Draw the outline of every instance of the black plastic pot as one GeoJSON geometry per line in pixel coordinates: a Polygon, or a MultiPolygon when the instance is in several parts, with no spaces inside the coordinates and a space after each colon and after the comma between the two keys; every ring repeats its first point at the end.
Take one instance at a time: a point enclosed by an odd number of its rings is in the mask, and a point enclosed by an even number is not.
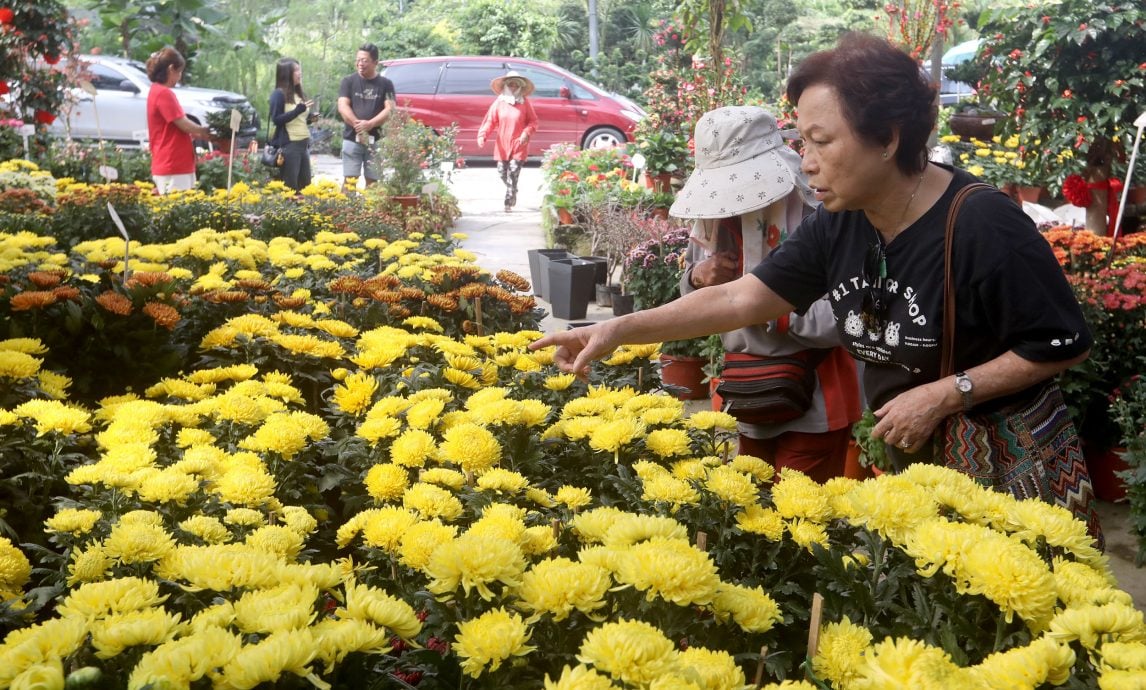
{"type": "Polygon", "coordinates": [[[614,293],[612,296],[612,311],[615,316],[620,316],[634,312],[634,295],[614,293]]]}
{"type": "Polygon", "coordinates": [[[588,304],[595,293],[595,262],[574,257],[553,259],[548,260],[548,282],[549,296],[547,300],[550,304],[554,318],[568,320],[585,319],[588,304]]]}
{"type": "Polygon", "coordinates": [[[527,253],[530,269],[530,276],[534,295],[549,302],[548,291],[548,264],[550,259],[575,258],[573,254],[565,250],[557,249],[529,249],[527,253]]]}

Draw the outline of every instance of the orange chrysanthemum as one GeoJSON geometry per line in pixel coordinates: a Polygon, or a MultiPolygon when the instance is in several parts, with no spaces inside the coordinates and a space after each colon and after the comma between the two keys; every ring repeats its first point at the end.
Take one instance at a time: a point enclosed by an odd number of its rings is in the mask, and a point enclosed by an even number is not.
{"type": "Polygon", "coordinates": [[[135,272],[131,276],[125,283],[125,287],[129,289],[133,289],[137,287],[153,287],[167,284],[173,282],[174,278],[170,275],[164,272],[135,272]]]}
{"type": "Polygon", "coordinates": [[[133,310],[133,306],[131,300],[119,293],[110,290],[104,292],[97,296],[95,301],[102,307],[109,312],[122,316],[127,316],[131,314],[133,310]]]}
{"type": "Polygon", "coordinates": [[[174,308],[166,304],[154,302],[148,302],[143,306],[142,311],[147,315],[152,318],[156,325],[172,330],[181,319],[180,313],[174,308]]]}
{"type": "Polygon", "coordinates": [[[24,291],[13,296],[9,303],[11,311],[25,311],[42,308],[49,306],[57,301],[56,295],[50,291],[24,291]]]}
{"type": "Polygon", "coordinates": [[[63,272],[49,271],[35,271],[28,274],[27,278],[32,284],[41,289],[46,289],[54,287],[60,284],[64,276],[63,272]]]}

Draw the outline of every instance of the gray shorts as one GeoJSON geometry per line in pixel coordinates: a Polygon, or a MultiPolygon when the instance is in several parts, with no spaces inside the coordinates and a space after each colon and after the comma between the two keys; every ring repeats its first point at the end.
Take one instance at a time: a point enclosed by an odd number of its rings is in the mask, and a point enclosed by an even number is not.
{"type": "Polygon", "coordinates": [[[370,181],[377,181],[380,177],[377,163],[369,147],[361,145],[354,141],[342,139],[341,155],[343,172],[344,177],[352,177],[357,178],[363,176],[363,171],[365,166],[365,178],[370,181]]]}

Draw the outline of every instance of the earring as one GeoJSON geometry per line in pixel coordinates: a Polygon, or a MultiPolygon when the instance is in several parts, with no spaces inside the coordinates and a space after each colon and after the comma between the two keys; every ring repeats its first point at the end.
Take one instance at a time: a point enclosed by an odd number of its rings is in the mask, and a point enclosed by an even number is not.
{"type": "Polygon", "coordinates": [[[885,160],[888,159],[889,155],[887,151],[883,151],[881,158],[885,160]]]}

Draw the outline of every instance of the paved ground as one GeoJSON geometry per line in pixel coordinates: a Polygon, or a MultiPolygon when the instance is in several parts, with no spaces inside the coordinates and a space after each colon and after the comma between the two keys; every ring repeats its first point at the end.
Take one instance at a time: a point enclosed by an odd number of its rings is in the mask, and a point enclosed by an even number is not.
{"type": "MultiPolygon", "coordinates": [[[[477,255],[477,263],[488,270],[510,269],[529,279],[527,250],[546,246],[541,224],[540,206],[543,194],[540,168],[534,165],[523,168],[519,182],[519,200],[516,208],[510,214],[503,211],[503,187],[492,165],[480,165],[454,171],[450,184],[452,192],[457,196],[463,214],[455,228],[469,237],[462,245],[477,255]]],[[[1138,608],[1146,612],[1146,570],[1133,566],[1137,545],[1130,532],[1129,508],[1126,503],[1099,502],[1099,511],[1106,539],[1111,568],[1121,587],[1131,593],[1138,608]]],[[[331,156],[314,156],[315,174],[341,181],[340,160],[331,156]]],[[[585,321],[595,321],[611,318],[612,311],[590,303],[585,321]]],[[[568,328],[569,322],[549,316],[542,323],[543,330],[551,332],[568,328]]],[[[706,400],[688,404],[702,409],[710,403],[706,400]]],[[[539,305],[548,310],[550,305],[539,299],[539,305]]]]}

